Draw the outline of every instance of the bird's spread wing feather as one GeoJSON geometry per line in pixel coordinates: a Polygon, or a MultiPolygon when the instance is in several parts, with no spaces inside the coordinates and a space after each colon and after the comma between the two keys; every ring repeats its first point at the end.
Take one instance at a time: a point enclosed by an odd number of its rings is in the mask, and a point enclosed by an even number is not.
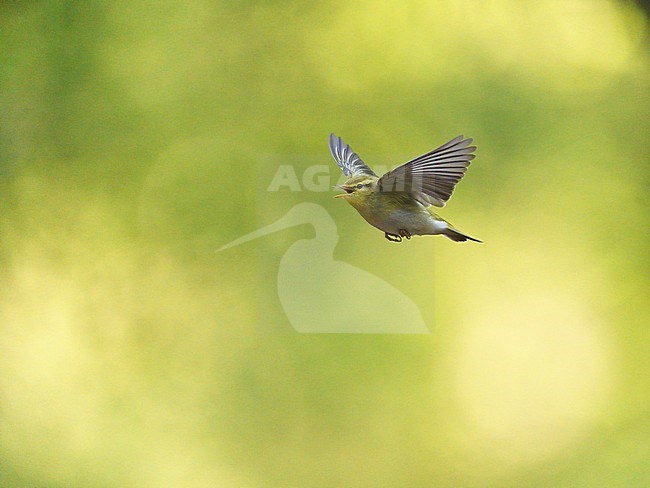
{"type": "Polygon", "coordinates": [[[470,145],[474,139],[466,139],[461,135],[449,141],[441,146],[398,167],[379,178],[380,191],[403,192],[411,194],[415,199],[424,205],[434,205],[442,208],[451,196],[456,185],[466,172],[471,160],[475,158],[476,147],[470,145]]]}
{"type": "Polygon", "coordinates": [[[346,176],[355,176],[360,175],[377,176],[360,158],[355,152],[353,152],[349,145],[345,144],[341,139],[333,134],[330,134],[329,143],[330,150],[335,160],[346,176]]]}

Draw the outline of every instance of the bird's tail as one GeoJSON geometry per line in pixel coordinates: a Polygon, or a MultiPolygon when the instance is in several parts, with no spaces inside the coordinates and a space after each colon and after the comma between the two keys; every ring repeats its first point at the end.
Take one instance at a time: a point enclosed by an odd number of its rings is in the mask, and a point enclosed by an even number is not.
{"type": "Polygon", "coordinates": [[[477,242],[482,243],[482,241],[475,238],[469,236],[463,233],[452,227],[448,227],[444,232],[444,235],[450,239],[456,242],[463,242],[469,240],[477,242]]]}

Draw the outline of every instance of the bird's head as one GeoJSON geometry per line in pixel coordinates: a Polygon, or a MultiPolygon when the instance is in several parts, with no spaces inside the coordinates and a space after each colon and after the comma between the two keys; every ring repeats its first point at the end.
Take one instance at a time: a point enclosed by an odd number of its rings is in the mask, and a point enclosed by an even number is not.
{"type": "Polygon", "coordinates": [[[343,198],[351,204],[362,204],[368,200],[378,189],[378,178],[374,176],[362,175],[357,175],[355,176],[351,176],[343,185],[336,185],[336,187],[342,189],[345,193],[336,195],[335,198],[343,198]]]}

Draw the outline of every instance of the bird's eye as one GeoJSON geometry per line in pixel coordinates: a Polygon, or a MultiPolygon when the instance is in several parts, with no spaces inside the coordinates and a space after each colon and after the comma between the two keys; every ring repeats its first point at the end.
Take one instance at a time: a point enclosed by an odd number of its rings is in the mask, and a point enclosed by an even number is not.
{"type": "Polygon", "coordinates": [[[356,187],[357,189],[361,189],[364,185],[360,184],[357,184],[356,187]]]}

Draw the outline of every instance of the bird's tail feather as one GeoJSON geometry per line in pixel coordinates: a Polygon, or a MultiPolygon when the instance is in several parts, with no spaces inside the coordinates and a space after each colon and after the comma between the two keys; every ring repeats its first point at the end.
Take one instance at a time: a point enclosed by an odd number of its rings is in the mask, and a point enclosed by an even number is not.
{"type": "Polygon", "coordinates": [[[456,242],[463,242],[469,240],[481,243],[484,241],[482,241],[467,235],[453,228],[450,227],[445,230],[444,235],[450,239],[456,242]]]}

